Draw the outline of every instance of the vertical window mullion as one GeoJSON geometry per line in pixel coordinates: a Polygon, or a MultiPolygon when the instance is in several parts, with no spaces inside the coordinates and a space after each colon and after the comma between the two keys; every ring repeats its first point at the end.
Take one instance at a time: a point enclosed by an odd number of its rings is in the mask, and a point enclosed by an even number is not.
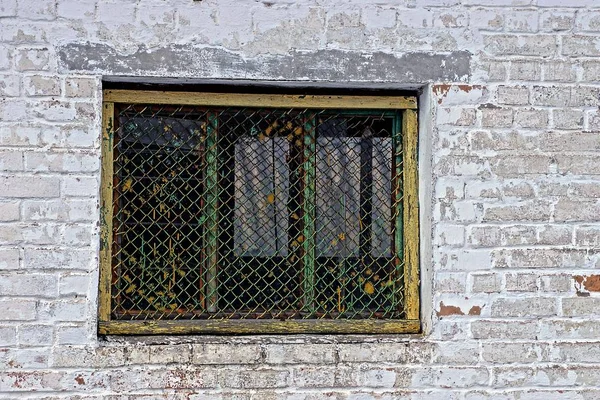
{"type": "Polygon", "coordinates": [[[420,311],[418,258],[419,252],[419,231],[418,227],[419,211],[418,196],[417,159],[417,152],[418,124],[416,111],[411,109],[405,109],[402,116],[402,156],[403,166],[402,170],[403,176],[402,182],[403,192],[402,200],[403,204],[403,226],[402,224],[404,247],[403,261],[404,279],[404,300],[405,318],[409,320],[418,320],[420,311]]]}
{"type": "Polygon", "coordinates": [[[303,150],[304,154],[303,167],[303,236],[302,244],[303,248],[303,278],[304,310],[311,314],[314,312],[315,292],[315,272],[316,254],[315,250],[316,246],[315,242],[316,198],[316,122],[316,116],[314,115],[307,115],[304,120],[304,142],[303,150]]]}
{"type": "Polygon", "coordinates": [[[212,111],[207,113],[206,138],[204,149],[205,149],[205,175],[204,197],[203,201],[204,205],[204,219],[205,223],[204,234],[205,241],[204,245],[205,251],[205,268],[206,274],[204,289],[206,301],[205,307],[208,312],[216,312],[218,300],[218,284],[217,280],[218,268],[218,200],[219,196],[218,175],[218,117],[216,112],[212,111]]]}

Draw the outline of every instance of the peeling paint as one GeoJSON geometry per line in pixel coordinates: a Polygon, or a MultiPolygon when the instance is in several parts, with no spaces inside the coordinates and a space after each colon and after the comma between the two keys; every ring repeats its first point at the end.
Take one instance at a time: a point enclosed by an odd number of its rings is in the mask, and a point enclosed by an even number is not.
{"type": "Polygon", "coordinates": [[[140,47],[134,54],[121,54],[114,47],[99,43],[70,43],[58,47],[59,67],[62,72],[76,72],[114,74],[143,74],[175,76],[212,77],[239,79],[308,80],[341,81],[371,81],[420,84],[431,81],[452,81],[469,79],[471,66],[471,54],[466,51],[458,51],[447,54],[434,54],[423,52],[415,52],[398,55],[381,52],[362,53],[337,50],[293,51],[286,55],[262,55],[252,58],[245,58],[237,53],[218,48],[199,47],[192,45],[170,45],[165,47],[150,49],[140,47]]]}

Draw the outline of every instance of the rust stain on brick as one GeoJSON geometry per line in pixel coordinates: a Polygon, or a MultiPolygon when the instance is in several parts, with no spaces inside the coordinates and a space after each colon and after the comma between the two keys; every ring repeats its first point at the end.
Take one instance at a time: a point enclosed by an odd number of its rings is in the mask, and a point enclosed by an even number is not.
{"type": "Polygon", "coordinates": [[[79,374],[76,378],[75,376],[75,381],[80,385],[84,385],[85,383],[85,382],[84,378],[80,375],[79,374]]]}
{"type": "Polygon", "coordinates": [[[459,307],[450,305],[446,305],[442,302],[440,302],[440,307],[438,312],[437,310],[437,316],[441,316],[460,315],[464,315],[464,313],[459,307]]]}
{"type": "Polygon", "coordinates": [[[469,310],[468,315],[480,315],[482,307],[478,306],[474,306],[469,310]]]}

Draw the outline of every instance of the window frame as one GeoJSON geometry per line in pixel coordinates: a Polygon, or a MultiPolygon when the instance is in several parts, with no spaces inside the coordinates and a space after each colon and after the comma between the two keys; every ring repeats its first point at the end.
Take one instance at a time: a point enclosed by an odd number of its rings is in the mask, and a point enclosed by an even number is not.
{"type": "Polygon", "coordinates": [[[282,334],[315,333],[393,334],[420,332],[419,265],[419,232],[418,171],[417,165],[418,141],[417,100],[414,96],[261,94],[245,93],[225,93],[107,89],[103,91],[102,114],[100,209],[100,251],[98,329],[99,334],[131,335],[166,334],[282,334]],[[354,320],[298,319],[280,320],[269,319],[259,320],[240,319],[236,320],[111,320],[111,295],[113,275],[112,260],[112,234],[114,177],[113,172],[113,135],[115,112],[115,103],[137,104],[185,105],[216,107],[246,107],[357,110],[392,110],[402,113],[400,126],[402,142],[402,224],[404,276],[404,307],[405,319],[384,320],[372,319],[354,320]]]}

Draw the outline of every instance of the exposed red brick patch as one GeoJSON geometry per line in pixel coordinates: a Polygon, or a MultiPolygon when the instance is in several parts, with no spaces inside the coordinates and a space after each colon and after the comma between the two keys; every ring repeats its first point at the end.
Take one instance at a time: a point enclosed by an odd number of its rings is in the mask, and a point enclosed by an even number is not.
{"type": "Polygon", "coordinates": [[[584,287],[589,291],[598,292],[600,292],[600,275],[591,275],[586,278],[583,282],[584,287]]]}
{"type": "Polygon", "coordinates": [[[453,87],[457,87],[460,90],[468,93],[474,89],[478,89],[482,87],[481,85],[468,85],[464,84],[456,85],[442,84],[437,85],[433,85],[432,88],[433,94],[439,97],[438,104],[441,104],[449,92],[453,87]]]}
{"type": "Polygon", "coordinates": [[[578,296],[586,297],[589,296],[590,292],[600,292],[600,275],[592,275],[588,276],[574,276],[575,283],[575,288],[578,296]]]}
{"type": "Polygon", "coordinates": [[[480,315],[481,313],[481,309],[483,309],[479,306],[472,306],[468,313],[468,315],[480,315]]]}
{"type": "Polygon", "coordinates": [[[85,384],[85,380],[84,379],[81,375],[78,375],[75,379],[75,380],[79,385],[83,385],[85,384]]]}
{"type": "Polygon", "coordinates": [[[446,305],[442,302],[440,302],[439,310],[437,312],[437,316],[441,316],[460,315],[464,315],[464,313],[459,307],[450,305],[446,305]]]}

